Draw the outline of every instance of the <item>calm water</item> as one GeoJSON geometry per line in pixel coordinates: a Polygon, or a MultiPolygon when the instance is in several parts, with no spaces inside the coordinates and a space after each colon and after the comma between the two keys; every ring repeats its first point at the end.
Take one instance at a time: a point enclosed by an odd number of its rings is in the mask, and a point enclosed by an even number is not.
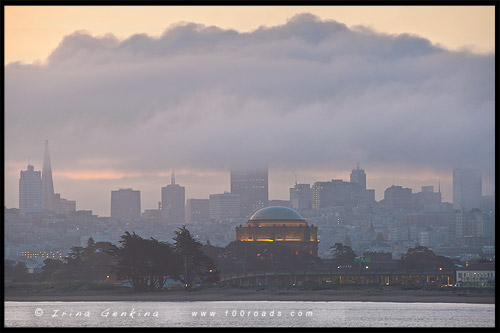
{"type": "Polygon", "coordinates": [[[121,327],[125,326],[154,327],[208,327],[212,326],[287,327],[463,327],[495,327],[494,313],[495,305],[491,304],[420,303],[364,302],[235,302],[219,301],[221,302],[5,302],[5,326],[12,327],[121,327]]]}

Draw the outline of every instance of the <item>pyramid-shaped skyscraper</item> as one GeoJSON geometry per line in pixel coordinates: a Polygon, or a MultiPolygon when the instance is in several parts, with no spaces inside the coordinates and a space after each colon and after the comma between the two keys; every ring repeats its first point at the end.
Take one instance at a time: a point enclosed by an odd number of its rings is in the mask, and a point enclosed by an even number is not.
{"type": "Polygon", "coordinates": [[[52,175],[51,164],[50,160],[48,144],[48,140],[45,140],[45,147],[43,164],[42,173],[42,209],[45,211],[55,211],[55,202],[54,189],[52,175]]]}

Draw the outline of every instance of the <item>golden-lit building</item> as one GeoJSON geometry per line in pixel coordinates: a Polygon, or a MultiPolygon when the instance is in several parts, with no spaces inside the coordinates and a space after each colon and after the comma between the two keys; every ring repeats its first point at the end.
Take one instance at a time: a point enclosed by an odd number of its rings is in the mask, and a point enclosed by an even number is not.
{"type": "Polygon", "coordinates": [[[247,222],[245,226],[240,226],[236,228],[236,238],[238,241],[251,242],[262,245],[269,244],[266,242],[278,242],[296,251],[296,253],[308,253],[314,256],[318,256],[318,249],[317,228],[313,225],[309,226],[299,213],[290,208],[277,206],[272,206],[261,209],[254,213],[247,222]]]}

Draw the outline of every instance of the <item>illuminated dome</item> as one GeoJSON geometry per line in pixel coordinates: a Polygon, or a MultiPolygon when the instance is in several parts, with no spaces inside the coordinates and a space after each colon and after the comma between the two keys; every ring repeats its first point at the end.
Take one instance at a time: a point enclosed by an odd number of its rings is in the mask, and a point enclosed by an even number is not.
{"type": "Polygon", "coordinates": [[[290,208],[279,206],[273,206],[269,207],[263,208],[256,212],[250,217],[249,221],[253,221],[266,220],[266,221],[273,220],[296,220],[303,221],[303,219],[299,213],[294,210],[290,208]]]}

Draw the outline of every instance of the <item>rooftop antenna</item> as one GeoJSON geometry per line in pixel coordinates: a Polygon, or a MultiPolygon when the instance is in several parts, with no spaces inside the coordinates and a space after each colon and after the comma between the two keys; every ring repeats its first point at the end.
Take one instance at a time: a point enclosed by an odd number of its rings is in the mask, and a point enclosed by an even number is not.
{"type": "Polygon", "coordinates": [[[393,180],[392,184],[394,187],[394,177],[393,175],[393,180]]]}
{"type": "Polygon", "coordinates": [[[173,169],[172,170],[171,184],[174,185],[175,183],[175,173],[173,169]]]}
{"type": "Polygon", "coordinates": [[[357,162],[357,170],[359,170],[359,159],[357,162]]]}
{"type": "Polygon", "coordinates": [[[297,174],[295,174],[295,185],[297,185],[297,174]]]}

